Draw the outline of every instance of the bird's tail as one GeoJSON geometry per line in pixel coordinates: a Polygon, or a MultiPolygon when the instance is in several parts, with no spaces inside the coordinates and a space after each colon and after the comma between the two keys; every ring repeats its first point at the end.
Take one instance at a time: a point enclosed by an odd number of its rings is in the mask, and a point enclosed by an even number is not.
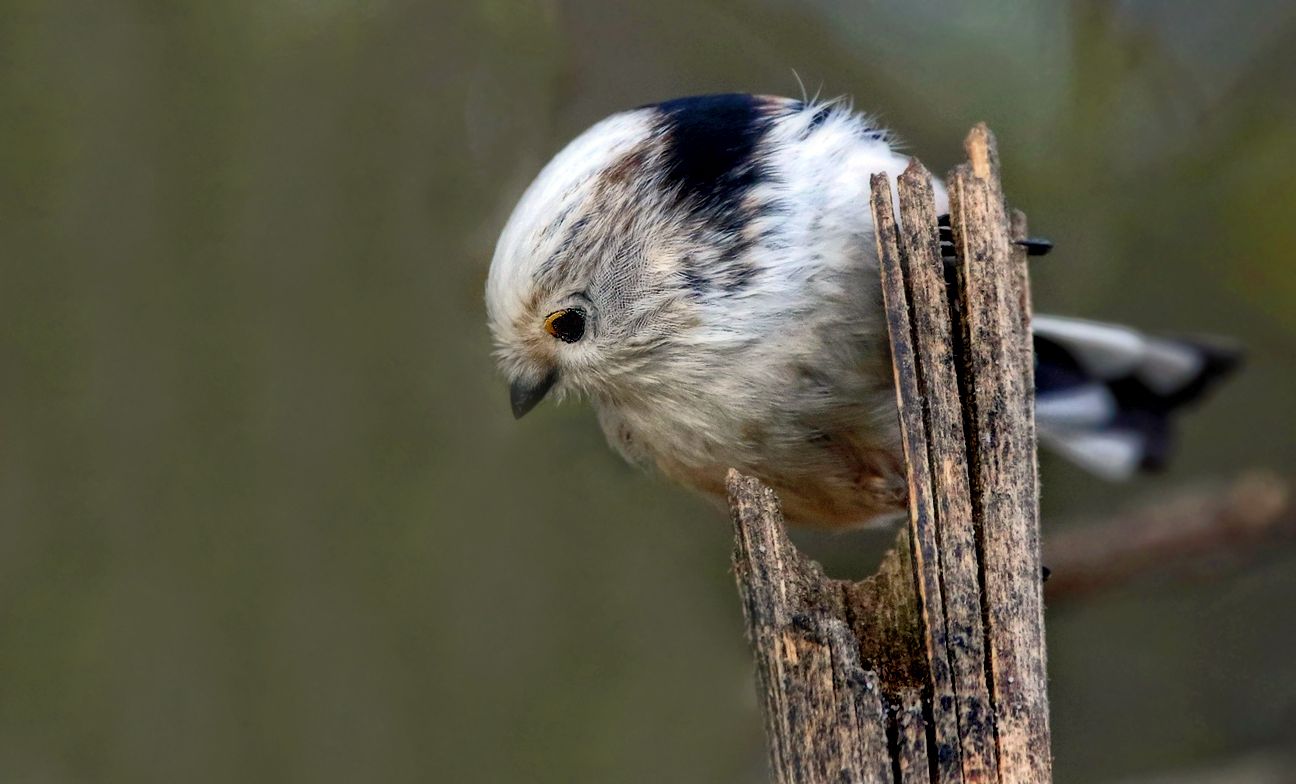
{"type": "Polygon", "coordinates": [[[1240,363],[1240,350],[1213,340],[1151,337],[1125,327],[1081,320],[1040,315],[1033,319],[1034,344],[1036,355],[1036,412],[1039,440],[1093,473],[1109,479],[1125,478],[1138,470],[1156,469],[1166,462],[1172,443],[1172,417],[1180,407],[1192,403],[1240,363]]]}

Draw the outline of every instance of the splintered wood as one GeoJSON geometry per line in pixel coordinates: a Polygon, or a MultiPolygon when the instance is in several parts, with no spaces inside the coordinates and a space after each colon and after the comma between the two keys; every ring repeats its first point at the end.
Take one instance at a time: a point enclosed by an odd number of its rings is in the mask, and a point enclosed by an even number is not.
{"type": "Polygon", "coordinates": [[[956,261],[942,258],[930,175],[915,161],[898,180],[899,222],[887,176],[873,176],[871,198],[908,481],[909,521],[876,575],[859,583],[829,580],[787,540],[777,497],[757,480],[731,472],[728,485],[736,536],[734,564],[753,652],[776,782],[1049,782],[1051,777],[1040,566],[1029,293],[1024,254],[1012,242],[1025,234],[1025,217],[1005,210],[993,136],[978,125],[965,142],[968,160],[948,175],[956,261]],[[947,263],[958,284],[947,286],[947,263]]]}

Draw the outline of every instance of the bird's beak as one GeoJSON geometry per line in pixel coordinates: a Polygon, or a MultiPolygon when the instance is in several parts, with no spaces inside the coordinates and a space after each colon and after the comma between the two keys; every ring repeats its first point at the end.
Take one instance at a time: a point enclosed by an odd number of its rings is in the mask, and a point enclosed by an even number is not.
{"type": "Polygon", "coordinates": [[[515,419],[519,419],[528,413],[546,396],[557,380],[558,375],[556,370],[550,372],[538,381],[532,381],[525,379],[516,380],[510,384],[510,401],[513,414],[515,419]]]}

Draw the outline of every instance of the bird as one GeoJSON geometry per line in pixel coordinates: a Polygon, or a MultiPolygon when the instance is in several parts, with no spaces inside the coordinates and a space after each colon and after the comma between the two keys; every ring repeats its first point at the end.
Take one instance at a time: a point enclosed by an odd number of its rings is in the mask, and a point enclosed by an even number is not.
{"type": "MultiPolygon", "coordinates": [[[[610,445],[626,460],[721,501],[729,468],[757,477],[777,492],[788,522],[832,531],[876,525],[904,512],[907,492],[869,195],[870,174],[882,172],[894,182],[910,161],[893,135],[845,102],[734,93],[672,99],[612,114],[575,138],[548,163],[524,192],[500,233],[485,284],[486,316],[514,416],[520,418],[545,399],[575,396],[588,400],[610,445]]],[[[1153,336],[1125,326],[1037,314],[1033,320],[1037,428],[1040,441],[1101,477],[1118,479],[1161,466],[1169,456],[1174,416],[1238,365],[1237,348],[1217,339],[1153,336]]],[[[937,211],[948,211],[947,192],[936,182],[937,211]]],[[[1031,252],[1048,250],[1046,241],[1032,241],[1031,252]]]]}

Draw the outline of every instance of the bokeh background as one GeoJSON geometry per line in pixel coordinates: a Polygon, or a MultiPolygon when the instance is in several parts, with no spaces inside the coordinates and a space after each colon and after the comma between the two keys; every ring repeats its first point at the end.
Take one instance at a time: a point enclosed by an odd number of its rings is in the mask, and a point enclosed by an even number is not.
{"type": "MultiPolygon", "coordinates": [[[[582,406],[545,407],[515,424],[491,362],[481,294],[494,239],[522,187],[564,142],[608,112],[682,94],[738,90],[853,96],[938,172],[957,161],[966,128],[986,119],[1000,136],[1008,193],[1058,249],[1034,268],[1037,307],[1172,331],[1232,334],[1250,346],[1250,368],[1184,426],[1180,459],[1167,474],[1126,486],[1108,486],[1045,458],[1045,530],[1248,466],[1296,467],[1291,405],[1296,383],[1296,6],[1278,1],[887,3],[850,0],[225,0],[221,2],[2,0],[0,14],[0,780],[7,782],[757,782],[764,776],[764,747],[722,512],[620,464],[582,406]]],[[[1279,548],[1227,579],[1143,584],[1048,612],[1057,781],[1128,781],[1217,765],[1247,771],[1296,744],[1296,552],[1279,548]]],[[[837,575],[868,574],[887,534],[800,538],[837,575]]]]}

